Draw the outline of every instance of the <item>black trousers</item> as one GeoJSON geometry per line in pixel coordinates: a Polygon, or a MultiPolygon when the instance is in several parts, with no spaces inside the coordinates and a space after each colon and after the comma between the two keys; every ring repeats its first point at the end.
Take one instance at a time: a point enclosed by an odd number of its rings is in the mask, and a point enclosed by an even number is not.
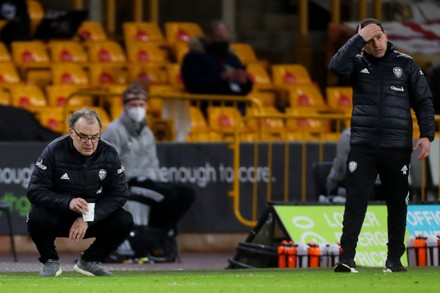
{"type": "MultiPolygon", "coordinates": [[[[70,229],[74,221],[78,218],[79,214],[69,211],[65,213],[59,213],[55,211],[41,207],[33,206],[29,212],[27,221],[28,231],[40,254],[40,262],[44,263],[49,259],[58,260],[59,257],[54,244],[56,237],[68,237],[70,229]]],[[[129,233],[133,225],[132,215],[121,208],[111,214],[106,218],[98,222],[92,222],[87,230],[84,238],[96,237],[95,241],[83,253],[82,259],[86,261],[97,261],[101,262],[114,250],[122,243],[129,233]]]]}
{"type": "Polygon", "coordinates": [[[155,228],[163,229],[166,231],[175,230],[179,221],[192,205],[196,197],[195,191],[191,187],[181,184],[175,183],[154,181],[147,179],[148,180],[138,181],[137,179],[133,179],[128,182],[129,187],[133,186],[150,189],[164,196],[160,199],[152,198],[137,195],[132,192],[130,196],[131,200],[135,200],[147,204],[151,207],[148,225],[155,228]]]}
{"type": "Polygon", "coordinates": [[[377,174],[379,174],[383,189],[386,203],[388,216],[387,220],[388,238],[388,258],[394,260],[399,259],[405,251],[405,239],[404,239],[406,227],[407,206],[409,199],[409,185],[408,181],[411,152],[404,150],[378,150],[356,146],[352,146],[349,153],[347,161],[347,183],[346,181],[347,192],[343,224],[343,233],[341,239],[341,245],[343,252],[341,260],[354,258],[358,239],[366,213],[369,198],[374,189],[377,174]]]}

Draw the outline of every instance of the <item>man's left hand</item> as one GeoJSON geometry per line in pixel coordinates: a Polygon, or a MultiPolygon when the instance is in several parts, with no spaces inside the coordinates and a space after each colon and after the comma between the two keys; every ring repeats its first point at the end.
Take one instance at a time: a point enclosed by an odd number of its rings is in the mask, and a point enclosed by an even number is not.
{"type": "Polygon", "coordinates": [[[420,152],[417,158],[418,160],[422,160],[429,156],[429,152],[430,154],[431,143],[428,138],[424,137],[419,139],[418,140],[413,149],[413,151],[420,147],[420,152]]]}

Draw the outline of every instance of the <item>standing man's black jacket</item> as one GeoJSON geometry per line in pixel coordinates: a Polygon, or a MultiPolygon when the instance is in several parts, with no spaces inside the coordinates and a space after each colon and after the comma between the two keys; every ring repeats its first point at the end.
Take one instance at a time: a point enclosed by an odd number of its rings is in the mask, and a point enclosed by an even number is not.
{"type": "Polygon", "coordinates": [[[88,202],[96,202],[95,222],[105,218],[118,209],[122,208],[128,197],[129,193],[124,170],[117,153],[113,146],[101,139],[94,154],[90,156],[83,156],[74,148],[71,136],[67,135],[52,141],[43,151],[37,162],[31,177],[27,195],[32,205],[45,207],[62,213],[68,211],[70,201],[76,197],[82,197],[88,202]]]}
{"type": "Polygon", "coordinates": [[[383,58],[376,58],[361,50],[367,44],[360,35],[356,34],[338,51],[329,63],[329,70],[352,83],[354,95],[353,100],[353,109],[351,123],[351,145],[362,146],[385,149],[407,149],[412,150],[412,119],[410,111],[411,106],[415,111],[421,132],[420,137],[427,137],[431,142],[434,138],[435,127],[433,118],[432,95],[422,71],[411,57],[394,50],[393,45],[389,42],[387,52],[383,58]]]}

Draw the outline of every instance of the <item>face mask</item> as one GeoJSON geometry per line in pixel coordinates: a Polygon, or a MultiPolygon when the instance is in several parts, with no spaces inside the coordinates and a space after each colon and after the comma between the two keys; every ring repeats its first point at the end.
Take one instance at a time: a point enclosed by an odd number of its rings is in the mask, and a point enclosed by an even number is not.
{"type": "Polygon", "coordinates": [[[141,107],[135,107],[127,110],[127,114],[130,118],[136,122],[141,122],[144,118],[145,120],[146,109],[141,107]]]}

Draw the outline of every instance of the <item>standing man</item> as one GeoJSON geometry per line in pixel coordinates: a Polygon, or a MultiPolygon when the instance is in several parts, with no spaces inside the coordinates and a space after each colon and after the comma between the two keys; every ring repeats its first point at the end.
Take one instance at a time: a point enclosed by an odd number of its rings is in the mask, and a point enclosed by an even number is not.
{"type": "MultiPolygon", "coordinates": [[[[130,198],[142,202],[145,209],[150,208],[149,219],[142,219],[150,227],[159,231],[162,247],[153,250],[148,257],[158,262],[171,262],[176,260],[177,250],[175,239],[177,232],[176,228],[179,221],[191,206],[196,196],[194,190],[188,186],[182,184],[163,182],[161,178],[154,134],[148,126],[145,117],[147,105],[147,94],[143,88],[133,84],[127,88],[122,95],[123,101],[123,111],[119,118],[109,124],[102,137],[116,147],[126,171],[128,183],[130,190],[130,198]]],[[[137,209],[132,211],[135,218],[138,213],[137,209]]]]}
{"type": "Polygon", "coordinates": [[[116,150],[108,143],[100,139],[102,123],[96,112],[88,109],[81,109],[72,114],[68,120],[70,134],[61,137],[48,144],[39,157],[30,179],[27,196],[32,205],[27,220],[29,233],[40,254],[39,260],[44,264],[40,276],[47,277],[58,277],[62,272],[54,242],[57,237],[67,237],[72,240],[77,241],[86,238],[97,237],[90,247],[84,251],[74,267],[75,271],[88,276],[108,276],[113,275],[102,266],[101,262],[126,238],[133,225],[132,215],[122,208],[129,195],[125,174],[116,150]],[[95,203],[94,220],[87,222],[82,218],[89,210],[88,203],[95,203]]]}
{"type": "Polygon", "coordinates": [[[356,272],[355,256],[357,243],[366,212],[369,197],[378,174],[385,192],[388,215],[388,252],[384,272],[406,272],[400,260],[405,251],[404,237],[406,228],[406,220],[409,191],[408,181],[411,152],[419,149],[418,159],[423,160],[429,155],[431,142],[434,138],[434,111],[431,92],[420,68],[410,56],[397,52],[389,41],[381,23],[375,19],[368,18],[360,22],[357,32],[330,60],[329,69],[352,84],[353,90],[353,107],[351,123],[351,146],[347,161],[347,173],[346,184],[347,192],[341,241],[342,252],[339,263],[334,268],[334,272],[356,272]],[[420,136],[413,148],[412,141],[413,129],[410,108],[415,111],[420,131],[420,136]]]}

